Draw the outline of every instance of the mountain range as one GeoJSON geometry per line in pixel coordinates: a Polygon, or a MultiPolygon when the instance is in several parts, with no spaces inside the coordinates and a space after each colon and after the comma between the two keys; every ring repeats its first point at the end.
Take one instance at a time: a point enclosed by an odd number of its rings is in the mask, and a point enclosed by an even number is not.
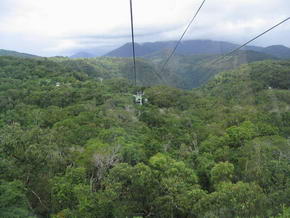
{"type": "MultiPolygon", "coordinates": [[[[290,59],[290,48],[280,45],[275,45],[267,47],[248,46],[217,63],[214,62],[220,56],[238,47],[239,45],[227,42],[204,40],[189,40],[181,43],[176,52],[176,54],[171,60],[163,71],[161,70],[165,60],[168,56],[176,43],[175,41],[136,44],[136,53],[139,58],[137,60],[137,76],[138,84],[145,86],[159,84],[164,84],[179,88],[188,89],[199,87],[207,82],[214,77],[217,73],[229,70],[234,69],[243,64],[259,61],[267,60],[290,59]]],[[[132,70],[131,52],[132,44],[128,43],[121,47],[110,52],[102,58],[90,58],[94,56],[89,52],[80,52],[68,58],[60,59],[65,65],[82,66],[81,72],[87,72],[90,74],[95,74],[103,78],[111,77],[112,71],[115,76],[129,79],[133,79],[134,72],[132,70]]],[[[23,58],[34,58],[39,56],[4,50],[0,50],[0,56],[15,56],[23,58]]]]}
{"type": "MultiPolygon", "coordinates": [[[[229,42],[222,41],[204,40],[187,40],[181,42],[176,51],[176,55],[190,56],[195,55],[222,55],[227,53],[239,47],[240,45],[229,42]]],[[[168,56],[178,41],[161,41],[158,42],[135,43],[136,56],[144,58],[164,58],[168,56]]],[[[267,47],[255,46],[247,46],[242,49],[248,51],[253,51],[265,54],[281,59],[290,59],[290,48],[283,45],[272,45],[267,47]]],[[[126,43],[120,47],[109,52],[102,56],[109,57],[117,57],[126,58],[132,56],[132,43],[126,43]]],[[[35,55],[8,50],[0,49],[0,56],[11,56],[27,58],[33,58],[40,57],[35,55]]],[[[70,56],[70,58],[91,58],[99,56],[98,52],[91,49],[88,50],[80,51],[70,56]]],[[[102,53],[104,52],[102,49],[102,53]]]]}
{"type": "MultiPolygon", "coordinates": [[[[218,55],[225,54],[239,47],[240,45],[228,42],[221,41],[203,40],[188,40],[180,43],[180,44],[176,51],[176,55],[218,55]]],[[[136,56],[141,57],[149,57],[157,53],[167,53],[173,49],[177,42],[178,41],[165,41],[163,42],[150,42],[139,44],[140,43],[135,43],[136,56]]],[[[282,59],[290,59],[290,48],[282,45],[273,45],[268,47],[250,46],[243,47],[243,50],[254,51],[263,53],[282,59]]],[[[112,57],[128,57],[132,56],[132,43],[126,43],[126,44],[106,54],[105,56],[112,57]]]]}
{"type": "Polygon", "coordinates": [[[79,52],[77,53],[73,54],[75,55],[70,56],[70,58],[91,58],[96,56],[88,52],[79,52]]]}

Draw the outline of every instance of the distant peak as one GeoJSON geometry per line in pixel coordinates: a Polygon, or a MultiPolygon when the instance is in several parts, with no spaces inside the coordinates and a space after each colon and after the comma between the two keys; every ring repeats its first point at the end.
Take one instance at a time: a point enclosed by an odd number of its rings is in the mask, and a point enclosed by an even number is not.
{"type": "Polygon", "coordinates": [[[265,48],[284,48],[289,49],[289,48],[283,45],[272,45],[265,48]]]}

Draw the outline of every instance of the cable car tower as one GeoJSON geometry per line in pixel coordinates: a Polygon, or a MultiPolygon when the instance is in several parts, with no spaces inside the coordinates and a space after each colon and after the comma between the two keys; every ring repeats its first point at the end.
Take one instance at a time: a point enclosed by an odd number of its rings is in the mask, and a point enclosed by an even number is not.
{"type": "MultiPolygon", "coordinates": [[[[137,80],[136,63],[136,58],[135,45],[134,28],[134,22],[133,11],[133,7],[132,0],[130,0],[130,9],[131,27],[131,32],[132,42],[133,66],[134,78],[134,82],[135,88],[137,85],[137,80]]],[[[137,104],[142,105],[149,101],[145,98],[144,97],[144,92],[140,90],[134,95],[134,103],[137,104]]]]}

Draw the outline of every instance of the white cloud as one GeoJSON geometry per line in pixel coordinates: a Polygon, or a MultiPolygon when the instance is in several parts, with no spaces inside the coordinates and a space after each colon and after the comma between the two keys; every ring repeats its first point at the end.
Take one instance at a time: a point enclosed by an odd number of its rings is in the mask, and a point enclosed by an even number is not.
{"type": "MultiPolygon", "coordinates": [[[[117,46],[129,40],[130,33],[129,0],[0,0],[0,48],[12,49],[23,51],[30,51],[42,55],[52,55],[63,54],[67,51],[102,46],[117,46]]],[[[244,0],[207,0],[196,21],[188,32],[186,38],[204,38],[234,41],[240,43],[254,36],[279,21],[290,16],[290,7],[289,0],[244,0]]],[[[148,41],[177,39],[203,0],[133,0],[134,6],[134,12],[137,41],[148,41]]],[[[290,22],[278,28],[256,42],[261,45],[272,44],[285,44],[290,46],[290,22]]]]}

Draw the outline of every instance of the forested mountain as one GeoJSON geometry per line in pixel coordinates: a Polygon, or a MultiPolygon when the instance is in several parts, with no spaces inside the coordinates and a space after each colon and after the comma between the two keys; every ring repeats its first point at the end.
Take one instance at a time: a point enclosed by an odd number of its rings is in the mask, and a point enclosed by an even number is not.
{"type": "MultiPolygon", "coordinates": [[[[219,57],[216,55],[175,55],[164,71],[160,72],[164,62],[169,54],[170,50],[166,50],[162,51],[158,51],[142,58],[137,58],[137,74],[138,84],[144,86],[160,84],[168,85],[180,88],[190,89],[192,88],[199,87],[213,77],[218,72],[235,68],[242,64],[257,61],[271,59],[278,59],[275,57],[264,53],[253,51],[241,51],[217,64],[211,64],[219,57]]],[[[38,58],[38,60],[31,60],[32,63],[37,63],[40,65],[33,65],[32,71],[40,69],[33,69],[43,67],[50,71],[50,67],[56,62],[63,71],[74,71],[83,72],[103,79],[117,77],[132,80],[134,76],[131,58],[112,58],[108,57],[98,58],[88,58],[92,55],[88,53],[76,55],[74,59],[58,57],[48,59],[46,58],[38,58]],[[86,54],[87,58],[79,58],[79,56],[85,56],[86,54]],[[53,60],[54,63],[46,64],[53,60]]],[[[3,52],[6,56],[27,57],[31,58],[38,57],[30,55],[14,52],[3,52]]],[[[20,66],[24,69],[19,69],[20,71],[25,69],[25,66],[20,66]]],[[[27,59],[23,62],[29,62],[27,59]]],[[[16,62],[19,60],[13,60],[16,62]]]]}
{"type": "MultiPolygon", "coordinates": [[[[162,75],[166,80],[167,84],[180,88],[184,88],[189,89],[199,87],[207,82],[214,76],[219,72],[237,68],[239,66],[242,64],[249,63],[257,61],[266,60],[273,60],[278,59],[273,56],[258,52],[254,51],[240,51],[236,53],[223,59],[220,59],[220,56],[212,55],[195,55],[189,56],[179,55],[175,55],[168,64],[162,73],[162,75]]],[[[165,60],[163,56],[157,53],[153,55],[148,59],[156,66],[157,72],[160,72],[160,68],[162,67],[165,60]]]]}
{"type": "MultiPolygon", "coordinates": [[[[290,61],[270,60],[246,64],[234,69],[229,60],[225,61],[231,71],[219,73],[202,88],[190,90],[184,90],[166,86],[149,85],[145,87],[134,87],[131,82],[125,79],[129,74],[131,60],[116,58],[82,59],[71,60],[67,58],[29,59],[0,56],[0,217],[48,217],[59,218],[84,217],[88,218],[133,217],[226,217],[275,217],[282,218],[290,216],[290,149],[289,145],[290,129],[290,61]],[[134,104],[132,95],[139,89],[143,89],[149,102],[142,106],[134,104]]],[[[140,59],[138,63],[151,77],[151,65],[140,59]]],[[[222,62],[213,66],[208,63],[209,67],[218,71],[225,66],[222,62]]],[[[231,57],[233,62],[243,63],[241,54],[231,57]]],[[[178,56],[173,61],[189,64],[184,57],[178,56]]]]}
{"type": "MultiPolygon", "coordinates": [[[[73,75],[77,76],[81,79],[85,79],[87,77],[93,78],[98,80],[114,78],[123,78],[131,80],[134,78],[131,59],[117,58],[101,58],[79,59],[72,59],[63,57],[28,59],[5,57],[1,57],[0,62],[0,74],[8,78],[14,75],[24,80],[30,79],[32,72],[35,75],[44,76],[52,72],[58,72],[60,75],[69,73],[73,75]],[[12,65],[14,69],[10,69],[12,65]]],[[[154,67],[147,61],[145,61],[141,60],[137,60],[138,79],[140,84],[145,86],[157,84],[161,84],[162,80],[156,75],[154,67]]]]}
{"type": "MultiPolygon", "coordinates": [[[[199,87],[213,77],[218,72],[236,68],[242,64],[256,61],[272,59],[278,59],[273,56],[258,52],[252,51],[241,51],[217,63],[213,64],[220,56],[214,55],[175,55],[164,70],[161,73],[161,69],[169,53],[161,53],[157,52],[143,58],[137,58],[137,76],[138,84],[144,86],[151,85],[162,84],[185,89],[189,89],[199,87]]],[[[102,58],[81,58],[77,59],[59,58],[50,59],[66,66],[73,67],[79,71],[98,77],[105,78],[119,77],[133,80],[134,76],[132,58],[114,58],[104,57],[102,58]]]]}
{"type": "MultiPolygon", "coordinates": [[[[234,70],[220,73],[217,75],[202,88],[206,88],[206,92],[221,97],[229,99],[241,100],[245,100],[248,98],[257,98],[256,94],[262,92],[273,93],[277,91],[283,93],[287,94],[290,89],[290,61],[269,61],[257,62],[243,66],[234,70]]],[[[284,100],[287,100],[286,95],[284,100]]],[[[289,102],[290,104],[290,97],[289,102]]]]}
{"type": "MultiPolygon", "coordinates": [[[[187,41],[183,41],[180,45],[176,51],[177,54],[182,55],[208,54],[221,54],[229,51],[237,47],[237,45],[230,43],[226,42],[222,42],[207,40],[189,40],[187,41]]],[[[156,52],[160,52],[165,50],[174,48],[177,42],[175,41],[163,41],[165,42],[142,43],[143,44],[135,43],[136,51],[136,56],[144,56],[149,55],[156,52]]],[[[132,43],[127,43],[119,48],[110,52],[105,56],[118,57],[128,57],[132,56],[132,43]]]]}
{"type": "Polygon", "coordinates": [[[24,53],[20,53],[15,51],[6,50],[2,49],[0,49],[0,56],[12,56],[16,57],[31,58],[35,58],[39,56],[24,53]]]}
{"type": "MultiPolygon", "coordinates": [[[[204,40],[189,40],[185,41],[182,41],[176,51],[176,54],[181,55],[211,55],[224,54],[229,52],[233,50],[239,46],[239,45],[227,42],[220,41],[204,40]]],[[[163,41],[165,42],[142,43],[143,44],[135,43],[136,51],[136,55],[140,57],[149,56],[155,53],[161,53],[173,49],[176,44],[176,41],[163,41]]],[[[285,59],[290,58],[290,48],[280,45],[274,45],[269,47],[247,46],[244,49],[244,50],[261,52],[275,57],[285,59]]],[[[128,57],[132,56],[132,43],[128,43],[106,54],[106,56],[113,57],[128,57]]]]}
{"type": "Polygon", "coordinates": [[[273,46],[270,46],[265,48],[262,52],[269,54],[282,59],[290,59],[290,52],[289,48],[282,45],[277,45],[273,46]]]}

